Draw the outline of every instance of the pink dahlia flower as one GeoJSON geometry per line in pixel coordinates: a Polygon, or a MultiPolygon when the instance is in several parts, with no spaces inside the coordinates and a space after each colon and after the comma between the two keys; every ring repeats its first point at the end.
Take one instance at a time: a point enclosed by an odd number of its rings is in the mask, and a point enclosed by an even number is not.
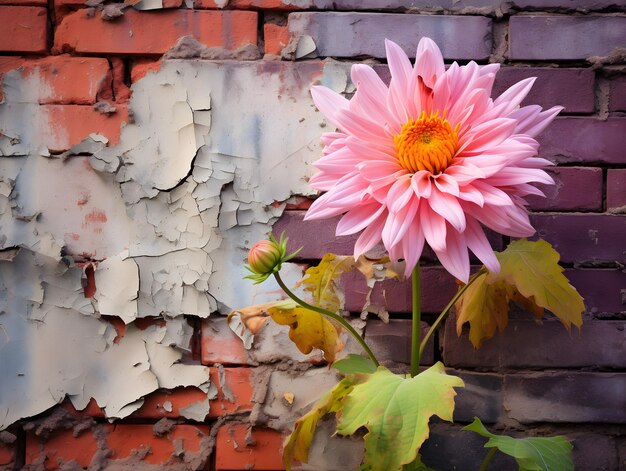
{"type": "Polygon", "coordinates": [[[335,232],[340,236],[362,232],[355,245],[355,258],[382,241],[392,260],[406,259],[407,276],[419,260],[425,241],[432,248],[445,268],[458,279],[467,282],[469,275],[469,249],[493,272],[499,272],[499,264],[483,230],[483,225],[508,236],[525,237],[535,233],[529,221],[523,197],[530,194],[543,195],[532,183],[554,183],[542,168],[552,163],[537,157],[538,144],[535,138],[563,108],[555,107],[543,112],[540,106],[519,106],[534,82],[533,77],[517,83],[494,100],[489,97],[499,64],[480,66],[473,62],[463,67],[454,62],[446,71],[440,50],[432,40],[423,37],[418,46],[414,68],[399,46],[387,40],[385,44],[392,79],[388,88],[371,68],[360,63],[352,67],[351,76],[357,90],[351,101],[323,86],[312,87],[312,96],[318,108],[339,131],[323,134],[324,156],[314,164],[320,171],[309,180],[313,187],[326,193],[316,200],[304,219],[330,218],[344,213],[335,232]]]}

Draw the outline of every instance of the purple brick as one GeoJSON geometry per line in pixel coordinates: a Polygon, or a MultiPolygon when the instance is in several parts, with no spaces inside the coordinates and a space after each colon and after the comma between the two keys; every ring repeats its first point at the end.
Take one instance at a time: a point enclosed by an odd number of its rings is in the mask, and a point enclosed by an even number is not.
{"type": "Polygon", "coordinates": [[[613,212],[626,213],[626,169],[609,169],[607,173],[607,193],[606,202],[608,211],[613,212]]]}
{"type": "Polygon", "coordinates": [[[599,433],[574,433],[568,432],[566,435],[568,439],[572,440],[573,444],[572,456],[577,470],[587,470],[610,471],[618,469],[623,469],[618,466],[618,457],[615,439],[609,435],[603,435],[599,433]]]}
{"type": "Polygon", "coordinates": [[[590,163],[599,162],[611,164],[624,164],[624,137],[626,133],[626,118],[618,117],[601,120],[592,118],[565,117],[555,119],[538,138],[541,145],[539,152],[541,156],[559,163],[590,163]]]}
{"type": "Polygon", "coordinates": [[[514,0],[513,4],[521,9],[542,9],[553,8],[573,10],[577,10],[585,12],[610,8],[614,8],[620,5],[619,0],[514,0]]]}
{"type": "MultiPolygon", "coordinates": [[[[414,11],[418,9],[422,11],[426,10],[441,11],[442,9],[456,11],[471,8],[497,7],[504,3],[497,0],[440,0],[435,3],[431,0],[323,0],[311,0],[307,3],[301,2],[308,7],[313,7],[319,9],[339,10],[350,11],[357,10],[398,11],[414,11]]],[[[294,2],[285,1],[286,5],[294,2]]]]}
{"type": "Polygon", "coordinates": [[[547,170],[555,181],[555,185],[537,184],[538,188],[545,192],[546,198],[531,195],[526,198],[531,210],[550,211],[601,211],[603,195],[603,176],[601,168],[576,167],[555,167],[547,170]],[[582,187],[586,191],[581,191],[582,187]]]}
{"type": "Polygon", "coordinates": [[[563,423],[603,423],[626,424],[626,373],[572,372],[542,372],[504,375],[504,407],[509,411],[508,416],[522,423],[544,422],[563,423]]]}
{"type": "MultiPolygon", "coordinates": [[[[581,331],[573,327],[569,334],[560,322],[552,319],[546,320],[540,324],[530,319],[511,319],[506,329],[485,342],[478,350],[474,349],[468,338],[469,327],[465,327],[460,337],[456,333],[456,319],[452,316],[446,323],[443,346],[444,363],[451,367],[465,367],[498,370],[510,368],[564,368],[585,367],[608,368],[626,368],[626,357],[622,354],[626,340],[625,321],[584,321],[581,331]]],[[[554,317],[547,312],[546,319],[554,317]]]]}
{"type": "Polygon", "coordinates": [[[619,269],[565,269],[565,275],[579,292],[584,299],[587,313],[596,318],[625,318],[626,310],[626,273],[619,269]]]}
{"type": "Polygon", "coordinates": [[[497,73],[492,96],[496,97],[513,84],[529,77],[537,77],[531,91],[521,105],[536,104],[546,108],[559,105],[565,107],[564,113],[593,113],[595,108],[595,100],[594,87],[595,73],[592,69],[568,68],[504,67],[497,73]]]}
{"type": "MultiPolygon", "coordinates": [[[[376,319],[368,320],[365,332],[365,339],[368,344],[380,362],[389,362],[410,364],[411,346],[411,325],[412,321],[409,319],[390,319],[388,324],[376,319]]],[[[432,338],[427,345],[420,360],[420,365],[432,365],[434,362],[434,350],[432,338]]],[[[430,327],[423,321],[421,325],[422,339],[430,327]]]]}
{"type": "Polygon", "coordinates": [[[491,53],[491,20],[485,17],[475,16],[463,16],[405,15],[378,13],[305,12],[290,14],[288,21],[289,31],[296,36],[308,35],[312,37],[317,47],[317,54],[324,57],[331,56],[342,57],[371,56],[379,58],[385,58],[384,39],[387,38],[399,44],[409,56],[414,56],[420,38],[426,36],[432,38],[442,50],[444,57],[451,59],[468,59],[483,60],[488,58],[491,53]]]}
{"type": "Polygon", "coordinates": [[[622,75],[611,79],[609,86],[609,111],[626,111],[626,76],[622,75]]]}
{"type": "Polygon", "coordinates": [[[509,24],[509,58],[515,60],[570,60],[585,59],[592,56],[604,56],[610,54],[614,48],[626,44],[626,18],[614,16],[589,16],[585,17],[575,16],[523,16],[517,15],[511,17],[509,24]]]}
{"type": "Polygon", "coordinates": [[[537,236],[546,240],[561,254],[561,261],[578,263],[591,262],[626,263],[626,257],[624,241],[626,240],[626,215],[584,214],[551,214],[537,214],[531,215],[531,222],[537,230],[537,236]]]}
{"type": "MultiPolygon", "coordinates": [[[[443,267],[421,267],[422,312],[435,313],[441,312],[459,288],[453,277],[443,267]]],[[[390,312],[411,312],[411,279],[400,282],[394,279],[390,279],[376,284],[371,296],[370,304],[384,307],[390,312]]],[[[345,295],[345,309],[354,312],[360,312],[366,300],[367,287],[364,276],[355,271],[345,275],[342,279],[345,295]]]]}

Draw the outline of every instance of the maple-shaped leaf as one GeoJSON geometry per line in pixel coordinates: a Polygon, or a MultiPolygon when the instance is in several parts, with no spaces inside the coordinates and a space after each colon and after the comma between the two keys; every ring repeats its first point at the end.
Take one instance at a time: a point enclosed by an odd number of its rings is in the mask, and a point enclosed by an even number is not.
{"type": "Polygon", "coordinates": [[[318,266],[308,268],[305,273],[305,276],[301,282],[305,289],[311,293],[314,300],[315,305],[331,311],[336,312],[343,308],[343,294],[338,285],[339,278],[344,273],[353,269],[355,265],[353,257],[349,256],[342,256],[330,253],[324,255],[318,266]]]}
{"type": "Polygon", "coordinates": [[[345,378],[330,391],[325,394],[312,408],[309,412],[297,420],[292,433],[285,444],[283,451],[283,462],[287,471],[289,471],[294,461],[298,461],[304,463],[308,463],[308,453],[319,421],[324,415],[335,412],[341,407],[341,400],[351,391],[354,386],[354,382],[349,378],[345,378]]]}
{"type": "Polygon", "coordinates": [[[428,421],[433,414],[444,420],[452,421],[455,391],[452,387],[461,387],[465,384],[460,378],[445,374],[443,363],[438,362],[433,366],[412,378],[404,375],[397,375],[380,366],[374,374],[354,376],[364,376],[364,381],[356,385],[347,396],[340,411],[337,430],[339,434],[348,435],[355,433],[360,427],[366,427],[368,431],[364,438],[365,446],[365,457],[361,470],[382,471],[391,471],[400,470],[404,464],[412,463],[416,458],[420,447],[429,435],[428,421]]]}
{"type": "Polygon", "coordinates": [[[497,329],[503,330],[508,321],[508,308],[510,301],[514,301],[541,318],[545,308],[553,313],[569,331],[572,324],[578,327],[582,326],[583,299],[563,274],[563,269],[558,263],[560,257],[550,244],[542,240],[533,242],[522,239],[511,243],[504,252],[496,253],[501,266],[500,273],[488,273],[485,268],[477,276],[456,303],[457,321],[457,332],[460,336],[463,323],[470,322],[470,341],[478,349],[484,340],[492,337],[497,329]]]}
{"type": "Polygon", "coordinates": [[[289,337],[296,345],[301,352],[308,355],[314,348],[318,348],[324,352],[324,357],[330,364],[334,361],[336,353],[340,351],[343,347],[343,343],[339,338],[339,328],[325,317],[318,313],[299,306],[294,301],[285,301],[276,303],[266,310],[275,323],[290,326],[289,337]]]}
{"type": "Polygon", "coordinates": [[[484,446],[488,448],[495,448],[504,453],[511,456],[517,461],[520,471],[573,471],[574,467],[571,454],[572,444],[563,436],[547,437],[534,437],[518,439],[509,436],[492,434],[488,431],[476,416],[473,422],[462,429],[475,432],[489,439],[484,446]]]}

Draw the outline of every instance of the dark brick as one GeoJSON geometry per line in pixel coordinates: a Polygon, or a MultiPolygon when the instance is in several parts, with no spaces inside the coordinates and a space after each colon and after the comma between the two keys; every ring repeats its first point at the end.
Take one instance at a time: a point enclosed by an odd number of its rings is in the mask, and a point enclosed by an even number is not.
{"type": "Polygon", "coordinates": [[[546,170],[554,178],[556,185],[537,184],[538,188],[542,190],[546,196],[545,198],[532,195],[525,198],[531,210],[572,211],[598,211],[602,210],[603,188],[603,176],[601,168],[576,167],[556,167],[546,170]],[[582,187],[586,190],[581,191],[582,187]]]}
{"type": "Polygon", "coordinates": [[[456,334],[456,322],[454,316],[446,322],[443,346],[443,354],[444,362],[447,366],[491,369],[524,368],[563,368],[584,367],[607,368],[626,368],[626,357],[622,354],[626,341],[625,321],[585,321],[580,332],[574,327],[568,332],[561,323],[555,320],[547,320],[538,325],[534,320],[518,319],[511,319],[505,330],[496,334],[493,338],[484,342],[480,349],[475,350],[468,338],[469,327],[465,327],[460,337],[456,334]]]}
{"type": "Polygon", "coordinates": [[[496,8],[505,2],[497,0],[440,0],[435,3],[431,0],[325,0],[310,0],[311,6],[318,9],[351,10],[370,10],[415,11],[415,9],[424,10],[462,10],[471,7],[477,8],[488,7],[496,8]]]}
{"type": "Polygon", "coordinates": [[[521,105],[536,104],[546,108],[559,105],[565,107],[564,113],[592,113],[595,108],[595,101],[594,86],[595,74],[593,70],[580,68],[552,68],[520,67],[504,67],[497,74],[492,96],[498,96],[509,87],[523,79],[530,77],[538,77],[531,90],[521,105]]]}
{"type": "MultiPolygon", "coordinates": [[[[410,364],[411,358],[411,320],[407,319],[390,319],[388,324],[376,319],[368,321],[365,333],[365,339],[368,344],[380,362],[390,361],[400,363],[410,364]]],[[[434,350],[432,337],[424,351],[420,361],[420,365],[432,365],[434,362],[434,350]]],[[[421,329],[423,339],[428,329],[428,323],[422,322],[421,329]]]]}
{"type": "Polygon", "coordinates": [[[476,415],[485,423],[495,423],[505,419],[506,415],[503,407],[502,376],[497,374],[487,373],[464,372],[451,370],[446,373],[461,377],[465,384],[465,388],[455,389],[458,395],[455,399],[454,422],[471,422],[476,415]]]}
{"type": "Polygon", "coordinates": [[[595,317],[622,317],[615,314],[626,312],[626,275],[621,269],[565,269],[565,275],[584,298],[586,308],[588,313],[595,317]]]}
{"type": "Polygon", "coordinates": [[[504,375],[504,406],[509,412],[510,417],[522,423],[545,422],[561,423],[565,422],[578,423],[603,423],[626,424],[626,373],[555,372],[518,374],[504,375]]]}
{"type": "Polygon", "coordinates": [[[307,35],[312,37],[317,47],[317,55],[322,56],[352,57],[359,56],[371,56],[379,58],[385,58],[384,39],[387,38],[399,44],[409,56],[414,56],[419,39],[424,36],[432,38],[442,50],[444,57],[451,59],[468,59],[483,60],[488,58],[491,52],[491,19],[478,16],[461,16],[405,15],[374,13],[307,12],[290,14],[288,22],[289,30],[295,36],[307,35]]]}
{"type": "Polygon", "coordinates": [[[614,16],[590,16],[586,17],[576,16],[525,16],[517,15],[511,17],[509,24],[509,58],[515,60],[568,60],[585,59],[592,56],[604,56],[610,54],[614,48],[621,44],[626,44],[626,18],[614,16]]]}
{"type": "Polygon", "coordinates": [[[610,8],[614,8],[619,5],[619,0],[514,0],[513,4],[522,9],[541,9],[554,8],[584,11],[585,12],[610,8]]]}
{"type": "Polygon", "coordinates": [[[607,194],[606,198],[607,210],[611,212],[615,212],[626,213],[626,169],[608,169],[607,176],[607,194]]]}
{"type": "Polygon", "coordinates": [[[612,164],[624,164],[623,137],[626,133],[626,118],[617,117],[604,120],[590,118],[564,117],[555,119],[539,137],[539,141],[541,145],[539,152],[541,156],[549,159],[558,163],[587,163],[600,162],[612,164]]]}
{"type": "MultiPolygon", "coordinates": [[[[458,287],[453,277],[442,267],[421,267],[421,290],[422,294],[421,305],[422,312],[433,313],[440,313],[457,291],[458,287]]],[[[411,312],[411,283],[410,279],[400,282],[394,279],[376,283],[370,299],[370,304],[384,307],[391,312],[411,312]]],[[[366,300],[367,288],[364,277],[359,273],[353,272],[346,275],[342,280],[345,293],[345,309],[354,312],[360,312],[366,300]]]]}
{"type": "Polygon", "coordinates": [[[618,459],[615,439],[608,435],[602,435],[598,433],[567,433],[567,438],[572,441],[573,447],[572,453],[576,469],[594,471],[612,471],[618,469],[618,459]]]}
{"type": "Polygon", "coordinates": [[[537,236],[546,240],[560,253],[562,262],[626,262],[626,256],[624,242],[626,238],[626,215],[584,214],[569,214],[548,213],[531,215],[531,222],[537,230],[537,236]]]}
{"type": "MultiPolygon", "coordinates": [[[[483,445],[488,440],[475,433],[461,430],[461,426],[441,423],[431,423],[429,439],[424,444],[420,450],[424,463],[438,471],[478,470],[489,450],[483,445]]],[[[501,453],[496,453],[489,466],[489,470],[511,470],[518,469],[514,460],[510,457],[501,453]]],[[[495,433],[500,433],[495,430],[489,430],[495,433]]]]}
{"type": "Polygon", "coordinates": [[[626,76],[622,75],[614,78],[610,81],[609,88],[609,111],[626,111],[626,76]]]}

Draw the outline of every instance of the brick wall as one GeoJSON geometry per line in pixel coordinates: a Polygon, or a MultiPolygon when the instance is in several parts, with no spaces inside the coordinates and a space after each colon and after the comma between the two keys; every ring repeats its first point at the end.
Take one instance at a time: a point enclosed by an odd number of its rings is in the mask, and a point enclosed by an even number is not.
{"type": "MultiPolygon", "coordinates": [[[[246,350],[219,312],[277,297],[276,287],[254,288],[240,281],[245,250],[271,228],[287,231],[293,247],[305,245],[299,260],[287,267],[290,280],[326,252],[352,254],[354,237],[335,238],[335,221],[302,221],[311,194],[305,183],[310,163],[322,154],[317,140],[328,125],[314,109],[307,90],[316,81],[350,94],[348,66],[360,60],[372,64],[385,79],[383,38],[393,39],[412,55],[421,35],[432,37],[449,60],[503,63],[494,88],[498,94],[520,78],[539,77],[526,102],[566,109],[540,137],[541,155],[558,164],[551,172],[558,184],[546,189],[548,199],[531,199],[533,225],[559,251],[569,279],[586,300],[583,330],[569,334],[550,317],[539,326],[526,312],[514,311],[507,330],[475,351],[465,336],[458,338],[451,318],[423,356],[424,365],[440,359],[467,383],[458,396],[454,425],[436,424],[423,451],[424,460],[436,469],[476,469],[483,457],[482,441],[459,431],[476,414],[492,428],[515,434],[564,434],[573,439],[577,470],[626,470],[626,274],[626,114],[626,7],[616,0],[442,0],[436,4],[423,0],[145,0],[121,4],[91,0],[0,0],[0,190],[0,298],[0,414],[7,417],[0,433],[0,470],[114,466],[231,471],[282,469],[279,449],[295,417],[337,379],[318,354],[302,355],[286,340],[285,329],[268,325],[246,350]]],[[[368,291],[364,280],[355,275],[345,277],[346,306],[380,358],[397,367],[409,362],[410,284],[385,282],[376,285],[370,300],[390,311],[389,325],[371,315],[365,324],[357,321],[368,291]]],[[[454,281],[427,251],[422,268],[425,320],[431,323],[457,288],[454,281]]],[[[321,439],[312,469],[347,469],[346,457],[359,455],[359,444],[349,439],[321,439]]],[[[502,249],[508,241],[491,233],[492,246],[502,249]]],[[[502,458],[499,470],[512,465],[502,458]]]]}

